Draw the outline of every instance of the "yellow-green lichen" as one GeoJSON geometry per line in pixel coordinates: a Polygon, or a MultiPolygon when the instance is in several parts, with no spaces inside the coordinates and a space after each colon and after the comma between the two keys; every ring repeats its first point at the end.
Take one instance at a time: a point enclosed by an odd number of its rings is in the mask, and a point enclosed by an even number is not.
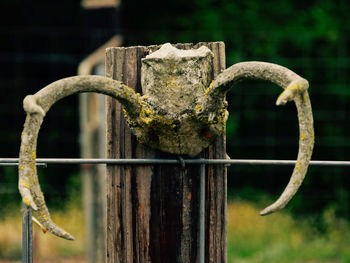
{"type": "Polygon", "coordinates": [[[169,89],[170,91],[174,91],[174,88],[180,87],[181,85],[181,83],[177,82],[173,76],[169,76],[167,79],[162,81],[162,87],[165,88],[169,89]]]}
{"type": "Polygon", "coordinates": [[[303,86],[301,82],[299,81],[290,85],[285,89],[288,89],[294,91],[303,91],[303,86]]]}
{"type": "Polygon", "coordinates": [[[295,179],[291,182],[295,185],[300,185],[301,181],[299,179],[295,179]]]}
{"type": "Polygon", "coordinates": [[[202,108],[200,104],[197,104],[195,108],[195,113],[198,114],[201,112],[202,108]]]}
{"type": "Polygon", "coordinates": [[[310,98],[308,98],[308,93],[307,92],[303,92],[303,100],[306,101],[310,98]]]}
{"type": "Polygon", "coordinates": [[[142,104],[141,103],[141,108],[139,116],[140,121],[147,125],[149,125],[152,121],[154,119],[154,115],[152,113],[152,109],[142,104]]]}
{"type": "Polygon", "coordinates": [[[204,98],[206,98],[209,94],[209,93],[212,89],[214,85],[214,81],[212,81],[209,86],[206,90],[204,94],[204,98]]]}
{"type": "Polygon", "coordinates": [[[26,197],[24,197],[23,196],[22,201],[26,206],[30,206],[30,199],[26,197]]]}
{"type": "Polygon", "coordinates": [[[166,129],[164,130],[173,129],[176,127],[173,123],[173,120],[167,119],[164,116],[154,113],[152,108],[146,102],[149,96],[142,96],[137,92],[137,101],[140,106],[140,110],[137,118],[130,118],[124,108],[123,111],[128,123],[133,129],[140,143],[146,142],[143,138],[148,127],[152,127],[154,129],[160,129],[158,130],[166,129]]]}
{"type": "Polygon", "coordinates": [[[29,163],[29,167],[31,170],[33,175],[34,174],[36,173],[36,168],[35,159],[33,158],[34,161],[32,161],[29,163]]]}
{"type": "Polygon", "coordinates": [[[119,90],[116,92],[115,96],[116,98],[120,98],[125,101],[129,101],[128,100],[130,97],[134,97],[136,95],[141,95],[138,93],[136,93],[136,91],[130,87],[125,85],[124,84],[125,89],[119,90]],[[125,100],[126,98],[127,100],[125,100]]]}
{"type": "Polygon", "coordinates": [[[282,101],[284,105],[288,100],[294,99],[294,96],[299,93],[299,94],[303,92],[304,90],[303,84],[300,81],[296,82],[295,82],[286,87],[282,93],[279,96],[277,100],[279,106],[280,105],[282,101]]]}
{"type": "Polygon", "coordinates": [[[222,108],[217,111],[216,118],[214,118],[213,120],[206,122],[209,124],[222,124],[224,123],[225,125],[226,121],[227,111],[226,107],[224,107],[222,108]]]}
{"type": "Polygon", "coordinates": [[[47,221],[49,220],[49,217],[45,214],[41,213],[39,216],[42,220],[47,221]]]}
{"type": "Polygon", "coordinates": [[[28,182],[24,180],[20,180],[20,184],[26,188],[30,189],[28,188],[30,188],[30,183],[28,183],[28,182]]]}
{"type": "Polygon", "coordinates": [[[278,97],[277,101],[279,101],[282,97],[283,96],[284,96],[287,89],[285,89],[278,97]]]}
{"type": "Polygon", "coordinates": [[[301,161],[297,161],[295,167],[298,172],[300,172],[301,168],[301,161]]]}
{"type": "Polygon", "coordinates": [[[128,89],[126,90],[134,94],[139,94],[137,93],[136,93],[134,89],[126,85],[124,86],[128,89]]]}

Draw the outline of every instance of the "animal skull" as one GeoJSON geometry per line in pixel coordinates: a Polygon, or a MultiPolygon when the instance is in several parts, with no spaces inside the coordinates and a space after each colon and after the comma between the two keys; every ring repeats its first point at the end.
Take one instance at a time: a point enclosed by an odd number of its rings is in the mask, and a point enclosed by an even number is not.
{"type": "Polygon", "coordinates": [[[298,158],[291,178],[285,190],[276,202],[262,211],[260,215],[265,215],[281,209],[286,205],[299,188],[306,173],[312,152],[314,141],[313,121],[310,100],[307,92],[308,82],[293,72],[279,65],[261,62],[245,62],[236,64],[223,71],[214,81],[210,82],[213,53],[207,48],[203,46],[194,50],[180,50],[169,44],[164,44],[159,50],[142,59],[141,77],[143,96],[139,94],[119,81],[97,76],[79,76],[67,78],[54,82],[33,95],[26,96],[23,103],[27,115],[22,136],[19,165],[19,189],[24,203],[34,209],[41,224],[55,235],[68,239],[74,239],[71,235],[54,224],[51,219],[38,181],[36,167],[36,148],[39,129],[45,115],[52,105],[62,98],[76,93],[87,92],[96,92],[105,94],[113,97],[122,103],[129,126],[140,142],[157,149],[175,154],[194,156],[198,155],[204,148],[208,147],[217,136],[223,133],[228,115],[226,108],[227,104],[225,97],[228,90],[236,83],[245,79],[261,79],[270,81],[284,88],[276,103],[278,106],[293,99],[297,107],[300,133],[298,158]]]}
{"type": "MultiPolygon", "coordinates": [[[[149,55],[142,59],[141,74],[141,80],[143,95],[140,99],[141,109],[140,115],[135,119],[128,117],[128,123],[133,132],[141,142],[158,149],[175,154],[195,156],[199,154],[204,148],[208,147],[215,137],[223,132],[225,128],[225,123],[228,116],[226,109],[226,103],[222,103],[217,109],[211,113],[208,119],[200,117],[199,112],[201,112],[201,102],[200,97],[207,96],[212,86],[210,86],[213,54],[209,49],[204,46],[198,49],[190,50],[180,50],[169,44],[165,44],[157,51],[149,55]]],[[[226,99],[222,97],[222,102],[226,99]]]]}

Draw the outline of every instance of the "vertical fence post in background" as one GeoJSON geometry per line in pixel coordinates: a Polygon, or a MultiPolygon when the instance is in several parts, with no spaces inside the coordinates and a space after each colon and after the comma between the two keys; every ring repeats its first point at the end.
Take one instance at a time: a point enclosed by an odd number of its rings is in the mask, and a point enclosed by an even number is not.
{"type": "MultiPolygon", "coordinates": [[[[183,168],[179,165],[158,165],[139,165],[129,166],[107,165],[107,262],[141,263],[170,262],[199,262],[200,253],[199,212],[200,173],[203,168],[199,165],[187,165],[183,168]]],[[[226,168],[222,165],[206,165],[205,188],[205,228],[204,239],[205,262],[226,262],[226,168]]],[[[174,158],[174,156],[151,149],[138,143],[136,139],[131,133],[123,115],[121,105],[115,100],[107,97],[107,158],[174,158]]],[[[137,92],[142,93],[140,81],[141,59],[153,51],[157,50],[159,46],[139,46],[126,48],[109,48],[106,53],[106,76],[123,82],[127,85],[134,88],[137,92]]],[[[187,49],[194,48],[204,45],[213,51],[215,57],[213,63],[213,78],[225,68],[225,51],[223,42],[201,43],[194,46],[190,44],[176,44],[177,48],[187,49]]],[[[215,140],[214,144],[201,153],[197,158],[226,159],[225,134],[215,140]]]]}
{"type": "MultiPolygon", "coordinates": [[[[81,174],[81,178],[83,186],[83,200],[84,208],[85,230],[86,237],[85,241],[88,263],[97,263],[105,261],[106,239],[106,174],[104,165],[82,165],[81,174]]],[[[105,125],[106,121],[105,106],[105,100],[106,96],[95,93],[84,93],[79,95],[80,113],[80,142],[81,156],[84,158],[105,158],[105,125]]],[[[87,75],[91,74],[98,75],[105,75],[104,68],[105,70],[105,48],[113,46],[120,46],[122,39],[119,35],[116,35],[105,44],[92,53],[79,64],[78,75],[87,75]],[[99,72],[101,68],[104,72],[99,72]]]]}
{"type": "Polygon", "coordinates": [[[22,203],[22,263],[32,263],[33,261],[33,239],[32,220],[32,213],[31,208],[22,203]]]}

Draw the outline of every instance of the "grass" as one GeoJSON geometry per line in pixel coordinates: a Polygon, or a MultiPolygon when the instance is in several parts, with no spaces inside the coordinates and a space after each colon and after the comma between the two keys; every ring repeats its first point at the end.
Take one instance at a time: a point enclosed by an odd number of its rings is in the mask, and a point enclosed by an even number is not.
{"type": "Polygon", "coordinates": [[[315,226],[315,219],[310,219],[296,220],[291,215],[286,212],[281,212],[264,217],[259,216],[259,210],[252,203],[240,201],[235,201],[229,204],[228,215],[228,262],[247,263],[269,263],[280,262],[289,263],[293,262],[311,263],[322,262],[327,263],[345,263],[350,262],[350,230],[349,223],[335,217],[334,209],[330,209],[324,212],[322,218],[322,224],[325,228],[321,233],[315,226]]]}
{"type": "MultiPolygon", "coordinates": [[[[350,263],[350,228],[349,223],[336,217],[333,209],[329,209],[322,214],[321,222],[323,226],[322,232],[315,227],[315,219],[310,219],[295,220],[288,212],[284,211],[265,217],[260,217],[258,208],[252,203],[244,201],[234,200],[228,204],[228,262],[241,263],[281,263],[350,263]]],[[[84,258],[84,229],[82,209],[75,204],[63,210],[66,212],[54,212],[52,216],[55,222],[77,237],[75,242],[58,239],[49,233],[43,235],[37,226],[34,227],[35,239],[34,244],[35,248],[35,262],[43,263],[50,262],[86,262],[84,258]]],[[[19,207],[16,214],[8,215],[0,220],[0,263],[15,262],[20,262],[21,256],[21,220],[19,207]]]]}
{"type": "MultiPolygon", "coordinates": [[[[50,233],[43,234],[41,230],[37,225],[33,223],[34,241],[33,240],[34,254],[34,262],[38,262],[42,263],[47,262],[84,262],[84,256],[85,252],[84,247],[84,233],[83,214],[80,208],[76,205],[65,208],[63,212],[56,212],[52,213],[52,217],[55,222],[76,237],[76,241],[68,241],[56,237],[50,233]]],[[[0,220],[0,263],[7,262],[21,262],[21,221],[20,208],[18,208],[16,214],[11,213],[11,214],[0,220]]]]}

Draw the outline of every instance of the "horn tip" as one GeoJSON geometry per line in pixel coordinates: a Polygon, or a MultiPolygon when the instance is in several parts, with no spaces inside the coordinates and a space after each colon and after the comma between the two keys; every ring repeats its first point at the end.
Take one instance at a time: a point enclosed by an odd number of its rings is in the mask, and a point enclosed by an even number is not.
{"type": "Polygon", "coordinates": [[[69,240],[74,241],[75,239],[76,238],[70,235],[65,239],[69,240]]]}
{"type": "Polygon", "coordinates": [[[61,237],[68,240],[73,240],[71,241],[75,240],[75,237],[70,234],[69,233],[64,231],[64,232],[59,235],[61,237]]]}
{"type": "Polygon", "coordinates": [[[260,216],[265,216],[269,214],[273,213],[273,211],[267,211],[267,209],[263,209],[265,210],[260,211],[260,216]]]}
{"type": "Polygon", "coordinates": [[[285,206],[277,206],[273,204],[260,211],[260,216],[265,216],[271,214],[280,210],[285,206]]]}

